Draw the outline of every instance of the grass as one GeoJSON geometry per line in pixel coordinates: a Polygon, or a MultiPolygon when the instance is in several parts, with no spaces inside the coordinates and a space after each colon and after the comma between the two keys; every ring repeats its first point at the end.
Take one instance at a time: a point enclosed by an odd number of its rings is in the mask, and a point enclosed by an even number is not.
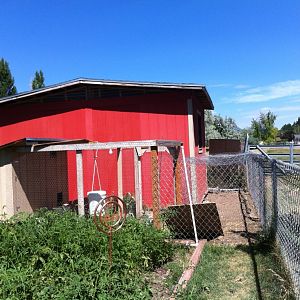
{"type": "Polygon", "coordinates": [[[229,246],[209,244],[206,246],[203,252],[200,265],[196,269],[192,279],[187,288],[178,298],[187,300],[200,299],[206,300],[229,299],[245,300],[264,299],[295,299],[292,293],[289,281],[285,271],[275,249],[268,244],[264,243],[259,243],[254,245],[251,252],[249,246],[229,246]]]}
{"type": "MultiPolygon", "coordinates": [[[[284,161],[289,161],[289,155],[290,151],[288,145],[287,147],[281,148],[271,148],[273,147],[267,148],[263,148],[264,151],[268,154],[272,155],[273,158],[284,161]],[[281,154],[287,154],[283,156],[281,154]]],[[[300,147],[294,147],[294,154],[300,154],[300,147]]],[[[293,158],[295,162],[299,162],[300,160],[300,156],[297,155],[293,158]]]]}
{"type": "Polygon", "coordinates": [[[170,276],[168,277],[166,282],[167,286],[170,290],[174,290],[173,289],[178,282],[183,272],[188,265],[190,256],[194,250],[194,248],[190,249],[184,246],[181,246],[177,248],[177,250],[175,256],[173,260],[167,263],[166,263],[164,267],[170,270],[170,276]]]}
{"type": "Polygon", "coordinates": [[[176,246],[166,241],[168,235],[150,225],[132,218],[128,218],[123,228],[113,236],[113,267],[109,269],[107,250],[107,237],[97,232],[91,219],[80,217],[71,212],[61,213],[43,210],[31,215],[19,215],[7,221],[0,223],[0,299],[40,299],[151,299],[151,292],[150,287],[144,275],[171,260],[176,250],[176,246]]]}
{"type": "MultiPolygon", "coordinates": [[[[270,154],[278,154],[282,153],[285,154],[289,154],[290,149],[288,148],[290,147],[278,148],[273,148],[269,147],[271,148],[266,148],[267,152],[270,154]]],[[[294,150],[293,148],[294,153],[299,154],[300,154],[300,147],[294,147],[294,150]]]]}

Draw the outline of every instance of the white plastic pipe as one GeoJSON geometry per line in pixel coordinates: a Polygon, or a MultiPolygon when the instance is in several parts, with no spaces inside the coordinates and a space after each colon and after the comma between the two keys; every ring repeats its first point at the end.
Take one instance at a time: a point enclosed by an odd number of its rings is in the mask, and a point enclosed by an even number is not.
{"type": "Polygon", "coordinates": [[[187,187],[188,195],[190,206],[191,213],[193,226],[195,238],[195,242],[197,246],[198,245],[198,241],[197,230],[195,220],[194,212],[193,207],[193,203],[190,188],[189,180],[187,170],[186,161],[185,157],[184,146],[181,146],[181,150],[183,159],[184,170],[186,182],[187,187]]]}

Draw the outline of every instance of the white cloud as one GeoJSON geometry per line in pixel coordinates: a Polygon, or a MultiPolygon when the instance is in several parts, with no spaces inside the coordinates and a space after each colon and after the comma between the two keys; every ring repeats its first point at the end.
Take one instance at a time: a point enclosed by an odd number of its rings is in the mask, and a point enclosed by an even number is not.
{"type": "Polygon", "coordinates": [[[275,108],[272,109],[272,111],[277,112],[296,112],[296,113],[300,112],[300,105],[295,105],[297,106],[287,106],[275,108]]]}
{"type": "Polygon", "coordinates": [[[296,98],[292,100],[291,99],[290,103],[300,103],[300,99],[296,98]]]}
{"type": "Polygon", "coordinates": [[[271,101],[271,100],[284,98],[291,97],[300,96],[300,80],[290,80],[288,81],[280,82],[265,86],[248,89],[237,94],[233,97],[232,101],[238,103],[254,103],[271,101]]]}
{"type": "Polygon", "coordinates": [[[249,87],[251,86],[244,84],[235,84],[237,85],[226,83],[221,83],[217,84],[212,84],[207,86],[210,88],[231,88],[240,90],[245,89],[251,88],[249,87]]]}
{"type": "Polygon", "coordinates": [[[235,85],[234,88],[237,89],[247,89],[251,86],[243,84],[237,84],[239,85],[235,85]]]}
{"type": "Polygon", "coordinates": [[[269,111],[276,114],[276,113],[285,112],[295,112],[297,115],[300,111],[300,105],[289,105],[291,106],[273,107],[263,107],[250,111],[245,112],[247,113],[241,114],[241,117],[250,118],[255,118],[257,115],[258,117],[260,113],[266,113],[269,111]]]}
{"type": "Polygon", "coordinates": [[[280,128],[283,124],[288,123],[293,123],[299,116],[300,109],[300,105],[285,105],[287,106],[273,107],[269,107],[267,106],[248,111],[244,111],[244,113],[240,113],[236,120],[238,125],[242,128],[248,126],[250,126],[252,119],[255,119],[259,117],[260,113],[266,113],[270,111],[276,115],[276,125],[280,128]]]}
{"type": "Polygon", "coordinates": [[[230,87],[233,85],[225,83],[221,83],[219,84],[212,84],[207,86],[210,88],[217,88],[230,87]]]}

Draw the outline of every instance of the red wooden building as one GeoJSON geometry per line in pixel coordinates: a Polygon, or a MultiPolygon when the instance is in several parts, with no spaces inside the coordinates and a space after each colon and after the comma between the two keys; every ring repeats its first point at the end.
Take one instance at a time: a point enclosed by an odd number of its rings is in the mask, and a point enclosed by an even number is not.
{"type": "MultiPolygon", "coordinates": [[[[68,82],[62,83],[0,99],[0,149],[6,149],[6,155],[10,148],[16,141],[26,138],[43,139],[58,139],[75,140],[82,139],[91,141],[108,142],[134,140],[175,140],[183,142],[188,156],[192,157],[205,153],[204,118],[204,109],[213,109],[213,104],[205,87],[201,85],[187,84],[159,83],[77,79],[68,82]]],[[[109,193],[114,193],[117,189],[115,180],[116,170],[109,163],[110,157],[108,152],[100,157],[100,173],[102,188],[109,193]]],[[[84,156],[85,174],[85,193],[91,189],[91,181],[93,166],[93,153],[84,156]]],[[[3,155],[0,159],[0,205],[5,203],[5,191],[10,184],[4,183],[6,159],[3,155]]],[[[131,174],[130,160],[134,161],[132,155],[128,153],[128,164],[123,171],[128,180],[124,181],[123,192],[132,192],[133,180],[131,174]]],[[[70,186],[74,176],[73,163],[74,157],[68,153],[68,182],[70,186]]],[[[68,195],[69,200],[73,200],[76,195],[69,186],[68,195]]],[[[27,161],[27,166],[31,163],[27,161]]],[[[11,208],[15,212],[16,208],[11,208]]]]}

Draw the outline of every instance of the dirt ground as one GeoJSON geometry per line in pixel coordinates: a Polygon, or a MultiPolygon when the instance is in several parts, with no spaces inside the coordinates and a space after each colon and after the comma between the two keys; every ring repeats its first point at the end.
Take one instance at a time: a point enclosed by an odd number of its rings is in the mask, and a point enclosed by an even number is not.
{"type": "MultiPolygon", "coordinates": [[[[252,243],[256,239],[257,235],[261,230],[257,213],[249,194],[245,193],[239,194],[239,192],[220,192],[216,193],[208,193],[205,199],[208,202],[214,202],[216,203],[224,235],[210,241],[209,243],[234,245],[245,244],[249,244],[248,237],[252,243]]],[[[170,273],[169,267],[164,267],[158,269],[147,277],[153,292],[153,299],[165,300],[170,298],[172,291],[167,288],[166,281],[170,273]]],[[[192,253],[193,247],[184,262],[187,263],[188,259],[192,253]]],[[[181,259],[179,256],[174,259],[181,259]]]]}
{"type": "Polygon", "coordinates": [[[220,218],[224,235],[212,240],[211,243],[236,245],[241,244],[248,244],[248,236],[253,242],[261,229],[255,206],[248,193],[242,193],[240,196],[238,191],[234,192],[230,192],[208,193],[205,201],[216,203],[220,218]]]}

